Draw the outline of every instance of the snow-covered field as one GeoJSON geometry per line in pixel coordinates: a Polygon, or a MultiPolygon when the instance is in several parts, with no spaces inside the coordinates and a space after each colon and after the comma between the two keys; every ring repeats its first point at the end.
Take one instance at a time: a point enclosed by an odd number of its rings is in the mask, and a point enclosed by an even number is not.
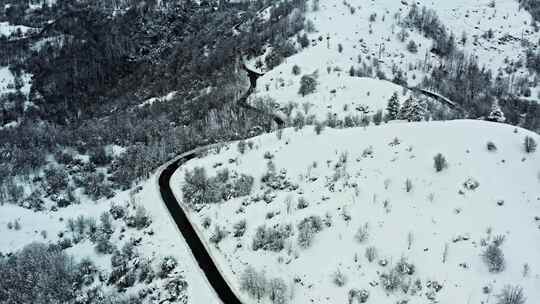
{"type": "Polygon", "coordinates": [[[241,155],[236,144],[230,144],[203,158],[192,160],[174,175],[171,184],[177,196],[181,199],[185,172],[199,166],[204,167],[209,177],[226,168],[232,176],[243,173],[255,177],[255,183],[251,195],[204,207],[200,212],[189,215],[208,241],[217,225],[232,233],[234,224],[243,219],[247,220],[247,231],[243,237],[236,238],[230,233],[217,245],[208,245],[231,281],[238,286],[240,273],[249,265],[266,272],[269,277],[280,277],[293,286],[293,303],[346,303],[348,290],[354,288],[369,290],[371,303],[394,303],[398,300],[408,299],[413,303],[433,303],[427,299],[429,281],[437,281],[443,288],[433,295],[441,303],[493,303],[496,294],[507,284],[522,286],[530,304],[539,301],[540,267],[538,263],[540,222],[534,217],[540,215],[540,153],[525,153],[523,146],[525,135],[540,141],[538,134],[506,125],[477,121],[442,122],[386,124],[376,127],[335,130],[327,129],[317,136],[311,126],[298,131],[286,128],[280,140],[276,134],[267,134],[248,140],[254,146],[241,155]],[[252,249],[252,240],[258,226],[274,227],[279,224],[292,224],[294,233],[286,240],[285,249],[275,252],[252,249]],[[414,274],[404,276],[413,283],[418,279],[423,290],[386,292],[382,287],[381,274],[390,271],[402,257],[415,266],[414,274]],[[311,246],[306,249],[299,247],[297,225],[303,219],[314,214],[332,222],[315,235],[311,246]],[[499,235],[506,237],[501,246],[507,266],[501,273],[490,273],[481,256],[483,251],[499,235]],[[295,190],[271,190],[261,182],[270,158],[278,175],[299,187],[295,190]],[[433,157],[442,152],[448,163],[448,168],[436,173],[433,157]],[[343,287],[335,286],[332,275],[339,270],[347,280],[343,287]],[[368,237],[361,243],[354,238],[358,230],[367,224],[368,237]],[[374,247],[378,257],[371,264],[364,255],[367,247],[374,247]],[[307,208],[299,209],[297,205],[301,197],[308,202],[307,208]],[[488,151],[486,145],[490,141],[496,145],[496,151],[488,151]],[[406,179],[411,181],[412,190],[406,191],[406,179]],[[211,226],[205,229],[202,224],[210,218],[211,226]],[[476,182],[479,186],[473,190],[466,187],[476,182]],[[381,266],[379,261],[387,261],[389,265],[381,266]]]}

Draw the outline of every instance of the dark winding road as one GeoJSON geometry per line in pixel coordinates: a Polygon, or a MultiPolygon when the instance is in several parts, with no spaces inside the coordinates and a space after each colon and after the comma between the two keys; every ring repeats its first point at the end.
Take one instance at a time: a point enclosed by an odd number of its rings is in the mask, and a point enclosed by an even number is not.
{"type": "MultiPolygon", "coordinates": [[[[204,273],[210,284],[223,304],[242,304],[242,303],[224,278],[222,274],[208,252],[203,242],[190,222],[187,215],[174,195],[170,185],[170,180],[175,171],[182,165],[188,161],[196,157],[203,151],[207,150],[212,146],[202,147],[183,154],[176,159],[165,166],[158,178],[159,189],[163,200],[171,216],[178,228],[181,232],[199,266],[204,273]]],[[[283,119],[277,114],[263,111],[252,106],[247,103],[248,97],[255,91],[257,80],[262,74],[249,69],[244,63],[241,67],[247,72],[250,82],[250,87],[236,102],[238,106],[251,110],[260,114],[270,116],[281,128],[284,123],[283,119]]]]}
{"type": "Polygon", "coordinates": [[[162,171],[158,179],[159,187],[162,198],[170,214],[178,228],[180,230],[199,266],[201,268],[210,284],[215,291],[222,303],[227,304],[243,304],[241,302],[221,274],[206,248],[188,219],[188,217],[174,195],[170,185],[170,180],[175,171],[183,164],[191,159],[195,158],[198,153],[196,149],[194,151],[183,154],[180,158],[167,165],[162,171]]]}

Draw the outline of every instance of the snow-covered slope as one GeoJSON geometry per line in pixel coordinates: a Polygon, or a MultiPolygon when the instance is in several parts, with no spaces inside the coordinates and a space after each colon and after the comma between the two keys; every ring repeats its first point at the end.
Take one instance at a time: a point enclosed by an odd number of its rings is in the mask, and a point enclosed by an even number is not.
{"type": "MultiPolygon", "coordinates": [[[[390,85],[385,81],[348,76],[350,68],[361,69],[365,75],[367,68],[371,69],[369,77],[376,77],[376,71],[380,70],[389,80],[394,77],[397,70],[403,71],[411,88],[418,85],[431,68],[441,65],[441,58],[431,52],[434,42],[414,29],[402,27],[401,23],[412,7],[413,1],[380,0],[374,1],[357,0],[337,1],[319,0],[319,9],[313,12],[310,0],[306,19],[313,24],[315,30],[307,33],[311,45],[286,60],[261,78],[256,97],[270,97],[283,107],[291,102],[299,105],[298,111],[303,111],[301,106],[304,102],[313,104],[308,114],[313,114],[319,119],[325,119],[328,112],[342,118],[346,114],[342,109],[344,104],[355,105],[364,103],[374,110],[384,109],[389,95],[394,91],[408,93],[403,87],[390,85]],[[317,72],[319,85],[315,93],[302,98],[298,93],[300,76],[317,72]],[[418,51],[414,54],[406,48],[410,40],[416,43],[418,51]],[[300,75],[292,75],[293,65],[300,67],[300,75]],[[399,39],[402,32],[407,36],[404,40],[399,39]],[[365,96],[370,91],[373,96],[365,96]]],[[[518,1],[508,0],[493,1],[487,0],[461,0],[455,1],[433,0],[429,1],[415,1],[419,10],[425,7],[434,11],[449,34],[454,33],[457,47],[464,52],[467,57],[474,56],[480,65],[492,70],[494,76],[511,63],[517,76],[524,77],[529,75],[524,67],[525,49],[538,44],[540,33],[535,32],[531,24],[532,16],[525,10],[520,10],[518,1]],[[485,35],[490,29],[494,32],[491,39],[485,35]]],[[[537,89],[531,88],[535,98],[537,89]]]]}
{"type": "Polygon", "coordinates": [[[255,183],[251,195],[204,207],[200,212],[192,212],[191,217],[208,241],[218,225],[232,233],[234,224],[242,220],[247,220],[247,231],[243,237],[235,237],[230,233],[217,245],[208,245],[233,284],[239,284],[240,275],[248,265],[265,272],[267,276],[283,278],[294,291],[292,303],[346,303],[349,289],[366,289],[370,294],[370,303],[392,303],[407,299],[413,303],[431,303],[430,296],[442,303],[492,303],[495,295],[507,284],[522,286],[530,304],[539,301],[540,267],[538,256],[540,249],[540,223],[535,216],[540,216],[540,153],[525,153],[523,145],[524,138],[529,135],[538,142],[540,135],[506,125],[475,121],[384,124],[376,127],[335,130],[327,128],[318,136],[311,127],[297,131],[286,129],[280,137],[270,133],[247,141],[254,145],[241,155],[236,144],[230,144],[205,157],[188,162],[172,179],[173,188],[181,199],[185,172],[196,167],[205,167],[208,176],[215,176],[220,170],[228,169],[231,176],[246,174],[254,177],[255,183]],[[293,233],[285,241],[284,249],[277,252],[252,249],[252,242],[258,226],[274,227],[292,223],[293,233]],[[408,291],[384,291],[382,276],[398,264],[402,257],[415,267],[413,275],[404,275],[403,280],[411,284],[408,291]],[[490,273],[482,257],[482,251],[501,234],[505,239],[501,246],[507,266],[501,273],[490,273]],[[309,248],[299,247],[297,226],[302,219],[313,215],[318,216],[326,223],[321,232],[316,233],[309,248]],[[271,159],[280,181],[288,180],[293,187],[275,190],[260,181],[271,159]],[[434,156],[441,152],[448,162],[447,168],[437,173],[434,167],[434,156]],[[374,247],[378,257],[371,264],[364,255],[368,247],[374,247]],[[335,285],[333,276],[339,271],[344,275],[346,284],[342,287],[335,285]],[[357,241],[358,230],[363,227],[369,232],[362,242],[357,241]],[[297,206],[300,197],[309,203],[307,207],[297,206]],[[487,151],[488,141],[496,145],[496,151],[487,151]],[[410,180],[411,190],[406,192],[406,180],[410,180]],[[434,282],[443,288],[435,292],[434,282]],[[422,290],[415,288],[417,279],[422,290]]]}
{"type": "MultiPolygon", "coordinates": [[[[122,192],[110,200],[102,200],[95,202],[88,200],[82,200],[80,204],[75,204],[58,210],[54,212],[36,212],[13,205],[7,204],[0,204],[0,253],[7,254],[21,249],[26,245],[33,242],[56,243],[61,239],[58,233],[62,233],[64,239],[71,238],[72,233],[68,229],[68,220],[79,217],[99,219],[102,213],[108,213],[112,205],[122,206],[130,202],[144,207],[148,212],[152,223],[148,228],[141,230],[127,228],[122,220],[112,220],[112,226],[114,230],[111,241],[119,250],[126,243],[134,239],[141,239],[140,243],[135,249],[139,254],[138,261],[151,260],[154,268],[158,267],[161,260],[165,257],[171,256],[176,259],[180,273],[188,283],[187,289],[188,303],[206,303],[210,304],[219,303],[213,291],[199,268],[181,234],[176,227],[161,199],[157,183],[157,176],[154,175],[139,187],[140,191],[131,190],[122,192]],[[16,221],[20,228],[13,227],[16,221]]],[[[100,271],[107,273],[111,271],[111,254],[99,254],[89,239],[83,238],[80,242],[67,249],[66,253],[70,254],[78,261],[88,257],[93,261],[100,271]]],[[[128,288],[126,294],[133,294],[143,288],[152,287],[138,281],[132,288],[128,288]]],[[[158,289],[166,289],[157,283],[158,289]]]]}

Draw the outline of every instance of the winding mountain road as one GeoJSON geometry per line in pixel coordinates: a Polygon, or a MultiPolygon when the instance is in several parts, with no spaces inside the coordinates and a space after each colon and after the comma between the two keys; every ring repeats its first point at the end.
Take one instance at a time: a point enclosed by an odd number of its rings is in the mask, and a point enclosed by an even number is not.
{"type": "Polygon", "coordinates": [[[182,155],[177,159],[168,164],[161,172],[158,178],[159,189],[163,200],[171,216],[178,228],[181,232],[199,266],[204,273],[208,281],[223,304],[242,304],[242,303],[228,284],[207,250],[203,242],[199,237],[195,229],[190,222],[186,213],[174,195],[170,185],[171,178],[175,171],[182,165],[191,159],[195,158],[202,149],[196,149],[182,155]]]}
{"type": "MultiPolygon", "coordinates": [[[[173,220],[182,234],[199,266],[204,273],[208,281],[223,304],[243,304],[223,276],[214,260],[212,258],[204,244],[204,242],[199,236],[195,228],[189,220],[186,209],[182,207],[176,198],[171,188],[170,183],[171,177],[179,167],[188,161],[198,156],[201,152],[206,151],[215,145],[211,145],[189,151],[181,155],[176,159],[165,165],[159,175],[158,179],[159,189],[163,200],[173,220]]],[[[280,127],[283,126],[284,122],[280,115],[263,111],[252,106],[247,103],[248,97],[255,91],[257,80],[262,74],[249,69],[244,63],[241,67],[247,72],[250,82],[250,87],[236,102],[238,106],[251,110],[259,114],[266,115],[277,123],[280,127]]]]}

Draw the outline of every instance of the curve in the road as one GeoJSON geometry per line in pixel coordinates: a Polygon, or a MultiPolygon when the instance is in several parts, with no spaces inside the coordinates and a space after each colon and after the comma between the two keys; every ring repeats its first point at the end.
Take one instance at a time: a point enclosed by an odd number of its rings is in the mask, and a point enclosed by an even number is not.
{"type": "MultiPolygon", "coordinates": [[[[190,222],[187,215],[176,198],[170,186],[170,180],[175,171],[183,164],[196,157],[202,150],[207,150],[212,146],[208,146],[184,153],[175,160],[165,166],[158,178],[159,189],[163,200],[171,216],[190,248],[195,259],[222,303],[227,304],[242,304],[242,303],[222,275],[193,226],[190,222]]],[[[251,106],[247,102],[248,97],[255,91],[257,80],[262,74],[249,69],[244,63],[242,67],[248,74],[250,81],[250,88],[236,101],[239,106],[258,112],[259,114],[266,115],[273,119],[281,128],[284,124],[284,120],[276,113],[269,113],[251,106]]]]}
{"type": "Polygon", "coordinates": [[[174,195],[170,185],[170,180],[175,171],[184,163],[197,156],[197,152],[191,152],[184,155],[166,166],[161,173],[159,177],[159,187],[162,198],[170,214],[178,228],[181,232],[199,266],[204,273],[210,284],[220,299],[225,304],[242,304],[220,272],[218,268],[193,227],[190,222],[187,215],[174,195]]]}

